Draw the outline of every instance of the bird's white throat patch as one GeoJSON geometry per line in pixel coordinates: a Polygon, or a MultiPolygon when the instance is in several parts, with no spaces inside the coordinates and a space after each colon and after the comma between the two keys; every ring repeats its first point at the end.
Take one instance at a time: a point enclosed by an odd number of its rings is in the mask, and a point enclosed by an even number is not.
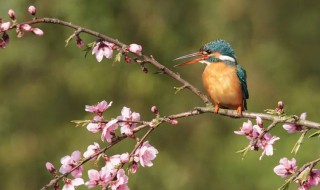
{"type": "MultiPolygon", "coordinates": [[[[229,56],[225,55],[221,55],[217,58],[223,61],[229,61],[234,63],[237,61],[235,59],[229,56]]],[[[202,60],[198,62],[209,65],[212,63],[206,60],[202,60]]]]}
{"type": "Polygon", "coordinates": [[[228,61],[235,62],[235,59],[229,56],[224,55],[220,55],[219,58],[220,59],[224,61],[228,61]]]}
{"type": "Polygon", "coordinates": [[[202,60],[198,62],[209,65],[211,64],[211,62],[204,60],[202,60]]]}

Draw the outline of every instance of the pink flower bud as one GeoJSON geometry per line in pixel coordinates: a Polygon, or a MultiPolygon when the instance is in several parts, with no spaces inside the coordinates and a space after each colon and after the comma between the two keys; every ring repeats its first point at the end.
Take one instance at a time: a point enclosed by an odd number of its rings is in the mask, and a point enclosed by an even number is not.
{"type": "Polygon", "coordinates": [[[282,101],[278,101],[278,109],[283,109],[284,105],[282,101]]]}
{"type": "Polygon", "coordinates": [[[173,125],[179,124],[178,123],[178,121],[176,120],[170,120],[169,122],[173,125]]]}
{"type": "Polygon", "coordinates": [[[131,62],[131,58],[129,56],[125,55],[125,62],[130,63],[131,62]]]}
{"type": "Polygon", "coordinates": [[[25,31],[29,32],[32,31],[32,27],[28,24],[24,24],[20,25],[20,28],[25,31]]]}
{"type": "Polygon", "coordinates": [[[32,31],[35,35],[39,36],[43,36],[44,33],[41,29],[37,28],[33,28],[32,31]]]}
{"type": "Polygon", "coordinates": [[[32,15],[34,16],[36,13],[36,7],[32,5],[28,7],[28,12],[32,15]]]}
{"type": "Polygon", "coordinates": [[[263,119],[262,121],[261,117],[257,116],[256,121],[258,126],[262,128],[263,126],[263,119]]]}
{"type": "Polygon", "coordinates": [[[130,51],[134,53],[137,53],[138,54],[142,52],[142,46],[137,44],[130,44],[128,48],[129,50],[130,51]]]}
{"type": "Polygon", "coordinates": [[[15,13],[13,9],[9,9],[8,13],[9,17],[13,20],[15,20],[15,13]]]}
{"type": "Polygon", "coordinates": [[[78,36],[77,36],[76,40],[76,44],[78,48],[82,48],[84,45],[84,43],[82,39],[78,36]]]}
{"type": "Polygon", "coordinates": [[[5,32],[3,32],[2,38],[5,43],[5,44],[9,44],[10,38],[9,40],[9,35],[5,32]]]}
{"type": "Polygon", "coordinates": [[[56,172],[55,168],[52,163],[48,162],[45,164],[47,170],[51,173],[54,174],[56,172]]]}
{"type": "Polygon", "coordinates": [[[0,26],[0,32],[2,32],[8,30],[10,27],[10,22],[4,22],[6,23],[2,23],[0,26]]]}
{"type": "Polygon", "coordinates": [[[136,173],[139,167],[139,164],[137,162],[133,162],[130,168],[129,167],[129,171],[133,174],[136,173]]]}
{"type": "Polygon", "coordinates": [[[145,74],[149,73],[148,72],[148,69],[146,67],[142,67],[144,68],[142,69],[145,74]]]}
{"type": "Polygon", "coordinates": [[[158,113],[158,108],[156,106],[152,106],[151,109],[152,112],[157,115],[158,113]]]}
{"type": "Polygon", "coordinates": [[[125,163],[129,162],[130,158],[130,157],[129,153],[124,153],[120,155],[120,159],[121,163],[125,163]]]}
{"type": "Polygon", "coordinates": [[[4,40],[0,39],[0,48],[6,48],[6,42],[5,44],[4,40]]]}

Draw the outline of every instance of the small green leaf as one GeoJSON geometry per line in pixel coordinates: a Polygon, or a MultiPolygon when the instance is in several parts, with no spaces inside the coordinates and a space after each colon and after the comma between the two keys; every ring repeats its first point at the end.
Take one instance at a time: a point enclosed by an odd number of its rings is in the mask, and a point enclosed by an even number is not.
{"type": "Polygon", "coordinates": [[[119,54],[118,52],[113,61],[113,63],[120,62],[121,61],[122,53],[119,52],[119,54]]]}
{"type": "Polygon", "coordinates": [[[73,33],[69,38],[65,40],[65,44],[66,42],[65,47],[69,46],[68,45],[70,40],[74,38],[75,35],[73,33]]]}
{"type": "Polygon", "coordinates": [[[291,152],[292,153],[294,153],[296,155],[298,151],[304,140],[305,136],[308,131],[309,130],[305,130],[301,135],[298,140],[295,144],[291,152]]]}
{"type": "Polygon", "coordinates": [[[251,146],[250,144],[249,146],[248,146],[243,149],[236,152],[237,153],[243,154],[242,155],[242,159],[244,159],[248,151],[250,150],[251,146]]]}
{"type": "Polygon", "coordinates": [[[81,127],[85,126],[91,122],[91,120],[72,120],[71,122],[76,124],[76,127],[81,127]]]}
{"type": "Polygon", "coordinates": [[[320,137],[320,130],[317,131],[311,134],[308,138],[316,137],[320,137]]]}
{"type": "Polygon", "coordinates": [[[177,93],[185,88],[186,88],[186,86],[182,86],[180,87],[174,87],[175,91],[175,94],[177,94],[177,93]]]}
{"type": "Polygon", "coordinates": [[[289,189],[290,181],[286,181],[286,183],[282,185],[282,186],[277,189],[279,190],[288,190],[289,189]]]}
{"type": "Polygon", "coordinates": [[[302,183],[306,182],[308,179],[309,174],[311,170],[311,169],[312,168],[308,167],[305,169],[297,176],[295,180],[298,180],[302,183]]]}
{"type": "Polygon", "coordinates": [[[303,141],[304,137],[305,136],[301,135],[297,142],[295,144],[291,152],[292,153],[297,154],[298,151],[303,141]]]}
{"type": "Polygon", "coordinates": [[[82,51],[85,51],[85,59],[87,55],[92,49],[96,43],[97,42],[93,42],[88,44],[87,44],[85,49],[82,51]]]}
{"type": "Polygon", "coordinates": [[[279,113],[272,109],[265,109],[267,110],[263,110],[268,114],[275,115],[279,115],[279,113]]]}

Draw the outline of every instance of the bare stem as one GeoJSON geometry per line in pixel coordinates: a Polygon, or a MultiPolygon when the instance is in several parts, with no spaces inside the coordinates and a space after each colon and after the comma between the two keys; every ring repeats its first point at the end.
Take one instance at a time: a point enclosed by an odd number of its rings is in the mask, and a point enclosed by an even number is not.
{"type": "MultiPolygon", "coordinates": [[[[40,18],[38,19],[32,20],[21,23],[22,24],[27,24],[31,25],[39,23],[45,23],[56,24],[68,27],[78,31],[77,34],[81,33],[85,33],[107,41],[115,44],[123,49],[128,46],[120,41],[92,30],[85,28],[79,26],[56,18],[40,18]]],[[[204,103],[206,103],[210,102],[207,96],[205,95],[199,90],[184,79],[180,77],[180,75],[172,71],[168,68],[161,64],[151,56],[144,55],[140,53],[134,53],[141,58],[142,58],[142,62],[147,62],[151,64],[163,72],[179,82],[183,84],[183,86],[191,91],[201,98],[204,103]]],[[[13,29],[17,27],[17,25],[14,25],[9,28],[13,29]]]]}

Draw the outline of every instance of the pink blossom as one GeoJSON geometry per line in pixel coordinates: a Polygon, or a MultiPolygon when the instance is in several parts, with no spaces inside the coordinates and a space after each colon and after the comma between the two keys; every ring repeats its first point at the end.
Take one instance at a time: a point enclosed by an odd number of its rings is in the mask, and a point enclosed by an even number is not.
{"type": "Polygon", "coordinates": [[[234,131],[234,133],[240,135],[244,135],[250,138],[251,136],[252,138],[253,127],[252,123],[249,119],[248,121],[243,123],[242,128],[241,126],[240,131],[234,131]]]}
{"type": "Polygon", "coordinates": [[[65,184],[62,189],[63,190],[75,190],[75,187],[79,186],[83,184],[84,184],[84,180],[81,178],[76,178],[72,180],[71,179],[67,179],[65,180],[65,184]]]}
{"type": "Polygon", "coordinates": [[[81,48],[85,45],[83,41],[80,37],[81,36],[77,36],[76,39],[76,44],[78,48],[81,48]]]}
{"type": "Polygon", "coordinates": [[[140,121],[140,114],[135,112],[131,112],[130,108],[124,107],[123,108],[121,112],[121,116],[118,116],[117,119],[121,121],[129,121],[127,122],[120,122],[119,124],[121,127],[121,134],[125,134],[125,135],[129,136],[133,135],[133,130],[136,126],[136,122],[140,121]]]}
{"type": "Polygon", "coordinates": [[[28,12],[32,15],[34,16],[36,13],[36,7],[33,5],[32,5],[28,7],[28,12]]]}
{"type": "Polygon", "coordinates": [[[104,41],[101,41],[96,43],[92,50],[92,55],[96,54],[95,55],[98,62],[101,62],[103,58],[104,57],[108,59],[110,59],[111,58],[113,54],[113,49],[114,45],[115,44],[104,41]]]}
{"type": "Polygon", "coordinates": [[[89,145],[86,152],[83,153],[84,158],[88,158],[96,153],[100,151],[100,147],[98,143],[94,142],[94,145],[89,145]]]}
{"type": "Polygon", "coordinates": [[[298,188],[298,190],[309,190],[311,188],[308,183],[303,183],[305,184],[301,184],[298,188]]]}
{"type": "Polygon", "coordinates": [[[263,151],[262,154],[260,158],[260,159],[265,155],[269,156],[273,155],[273,145],[275,141],[280,139],[279,137],[273,136],[269,133],[264,134],[265,132],[264,128],[263,127],[263,120],[259,117],[257,117],[256,120],[257,125],[252,125],[252,123],[249,119],[248,122],[244,122],[242,126],[239,131],[234,131],[235,134],[242,135],[246,136],[251,142],[250,142],[252,145],[251,149],[254,150],[258,150],[260,147],[263,151]]]}
{"type": "MultiPolygon", "coordinates": [[[[303,127],[300,125],[299,125],[292,123],[285,123],[283,126],[284,129],[289,133],[294,133],[302,131],[303,127]]],[[[304,113],[301,114],[300,119],[301,120],[305,120],[307,115],[305,111],[304,113]]]]}
{"type": "Polygon", "coordinates": [[[105,125],[104,123],[99,123],[100,122],[101,122],[103,118],[100,116],[96,116],[92,119],[96,122],[98,123],[95,123],[89,123],[86,128],[87,128],[87,130],[93,133],[98,133],[96,132],[102,131],[102,130],[105,125]]]}
{"type": "Polygon", "coordinates": [[[297,169],[296,162],[296,161],[293,157],[291,161],[289,160],[285,157],[285,158],[280,159],[279,163],[281,164],[277,166],[274,168],[274,171],[275,173],[283,178],[295,173],[297,169]]]}
{"type": "Polygon", "coordinates": [[[106,170],[96,171],[98,170],[91,169],[87,171],[89,172],[88,173],[89,181],[84,184],[89,188],[91,188],[99,185],[103,186],[107,184],[112,178],[111,173],[106,170]]]}
{"type": "Polygon", "coordinates": [[[250,139],[257,139],[264,131],[265,130],[257,125],[254,125],[253,128],[252,132],[250,137],[252,138],[250,139]]]}
{"type": "Polygon", "coordinates": [[[6,22],[1,24],[0,25],[0,32],[2,32],[7,31],[10,27],[10,22],[6,22]]]}
{"type": "Polygon", "coordinates": [[[137,44],[130,44],[128,48],[129,51],[134,53],[139,54],[142,52],[142,46],[137,44]]]}
{"type": "Polygon", "coordinates": [[[152,106],[151,108],[151,112],[152,112],[156,115],[160,114],[159,113],[158,108],[156,106],[152,106]]]}
{"type": "Polygon", "coordinates": [[[46,169],[51,173],[54,174],[56,172],[55,168],[53,164],[49,162],[46,162],[45,167],[46,165],[46,169]]]}
{"type": "Polygon", "coordinates": [[[256,118],[256,122],[259,127],[262,128],[263,128],[263,119],[262,121],[261,117],[257,116],[256,118]]]}
{"type": "Polygon", "coordinates": [[[119,169],[117,173],[116,181],[111,184],[111,190],[129,190],[128,183],[127,185],[128,181],[128,177],[125,175],[125,171],[123,169],[119,169]]]}
{"type": "Polygon", "coordinates": [[[114,132],[118,127],[118,123],[117,125],[118,120],[116,119],[112,119],[114,120],[110,120],[103,128],[102,131],[101,140],[104,141],[106,140],[107,142],[111,143],[114,136],[115,135],[114,132]]]}
{"type": "MultiPolygon", "coordinates": [[[[298,182],[300,185],[298,189],[299,190],[308,190],[312,187],[317,187],[320,183],[320,170],[316,169],[312,169],[308,175],[307,180],[305,182],[301,183],[301,181],[298,181],[298,182]]],[[[310,168],[305,168],[308,169],[310,168]]]]}
{"type": "Polygon", "coordinates": [[[177,125],[178,124],[178,120],[173,119],[169,119],[169,123],[171,123],[173,125],[177,125]]]}
{"type": "Polygon", "coordinates": [[[122,154],[117,154],[112,156],[108,158],[107,157],[106,163],[107,167],[111,169],[115,168],[116,167],[122,163],[123,164],[129,162],[130,157],[129,153],[124,153],[122,154]]]}
{"type": "Polygon", "coordinates": [[[8,13],[9,17],[13,20],[15,20],[15,13],[13,9],[9,9],[8,13]]]}
{"type": "Polygon", "coordinates": [[[131,166],[129,167],[129,171],[134,174],[135,172],[136,174],[137,169],[138,171],[139,165],[137,162],[133,161],[131,166]]]}
{"type": "Polygon", "coordinates": [[[32,31],[32,33],[38,36],[43,36],[44,33],[41,29],[37,28],[33,28],[32,31]]]}
{"type": "MultiPolygon", "coordinates": [[[[60,167],[59,172],[63,174],[70,172],[75,166],[77,166],[81,158],[81,152],[79,151],[74,151],[71,156],[68,155],[61,158],[61,162],[62,166],[60,167]]],[[[79,167],[78,168],[71,172],[71,175],[76,178],[82,176],[83,166],[83,165],[79,167]]]]}
{"type": "Polygon", "coordinates": [[[8,34],[5,32],[2,33],[2,38],[0,40],[0,46],[1,48],[5,48],[7,45],[7,43],[8,45],[10,41],[9,38],[8,34]]]}
{"type": "Polygon", "coordinates": [[[311,188],[308,183],[303,183],[305,184],[301,184],[298,188],[298,190],[309,190],[311,188]]]}
{"type": "Polygon", "coordinates": [[[278,107],[277,108],[281,110],[284,108],[284,104],[283,101],[278,101],[278,107]]]}
{"type": "Polygon", "coordinates": [[[23,24],[19,26],[21,27],[20,28],[25,31],[29,32],[32,31],[33,28],[28,24],[23,24]]]}
{"type": "Polygon", "coordinates": [[[129,153],[124,153],[120,155],[120,159],[121,163],[125,163],[129,162],[130,158],[130,157],[129,153]]]}
{"type": "Polygon", "coordinates": [[[85,107],[85,111],[97,114],[97,115],[101,116],[103,112],[107,109],[112,105],[112,100],[109,104],[104,100],[100,102],[99,101],[97,105],[86,105],[85,107]]]}
{"type": "Polygon", "coordinates": [[[273,136],[269,133],[266,133],[260,141],[258,145],[259,147],[263,149],[262,155],[260,157],[260,161],[264,155],[270,156],[273,155],[273,145],[275,141],[280,139],[279,137],[273,136]]]}
{"type": "Polygon", "coordinates": [[[104,125],[105,124],[97,123],[89,123],[87,126],[87,130],[93,133],[96,133],[102,130],[104,125]]]}
{"type": "Polygon", "coordinates": [[[319,185],[320,181],[320,170],[316,169],[312,169],[310,173],[309,174],[307,181],[307,182],[310,186],[314,186],[315,187],[319,185]]]}
{"type": "Polygon", "coordinates": [[[152,146],[150,145],[148,141],[145,141],[142,145],[142,146],[137,149],[135,153],[134,161],[136,162],[140,162],[140,164],[144,167],[146,166],[151,167],[153,165],[152,160],[154,160],[155,159],[157,154],[158,154],[158,150],[152,146]]]}

